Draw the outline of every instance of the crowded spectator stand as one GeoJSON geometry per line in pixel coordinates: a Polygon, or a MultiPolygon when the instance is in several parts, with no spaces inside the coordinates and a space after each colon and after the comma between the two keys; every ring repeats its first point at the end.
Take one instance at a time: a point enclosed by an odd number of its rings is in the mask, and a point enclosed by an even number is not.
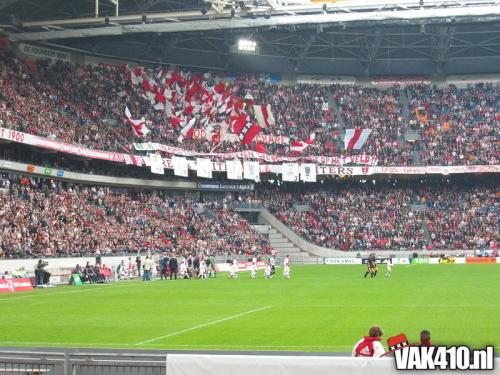
{"type": "MultiPolygon", "coordinates": [[[[337,157],[327,163],[339,163],[339,158],[367,155],[381,166],[408,166],[417,164],[443,166],[498,165],[497,142],[498,104],[495,100],[498,84],[475,84],[461,90],[452,85],[442,90],[430,85],[414,84],[405,89],[408,97],[410,118],[405,118],[397,88],[371,87],[352,85],[277,84],[248,80],[225,81],[223,74],[201,73],[171,68],[151,69],[137,67],[101,65],[97,66],[79,66],[68,63],[41,61],[28,64],[18,59],[8,50],[2,50],[0,56],[4,63],[0,71],[2,90],[0,120],[4,127],[52,140],[64,141],[77,147],[112,152],[107,159],[135,165],[144,165],[148,162],[133,144],[156,144],[170,147],[169,152],[159,148],[166,156],[172,155],[172,147],[193,153],[202,153],[213,161],[221,161],[221,155],[249,151],[276,158],[293,158],[297,161],[316,155],[312,162],[320,164],[326,160],[318,157],[337,157]],[[347,147],[341,136],[350,129],[370,130],[370,135],[361,148],[347,147]],[[408,126],[417,130],[421,140],[416,143],[404,142],[404,132],[408,126]],[[338,113],[331,107],[332,102],[340,108],[338,113]]],[[[240,154],[241,159],[256,159],[255,154],[240,154]]],[[[359,164],[359,159],[346,159],[348,163],[359,164]]]]}

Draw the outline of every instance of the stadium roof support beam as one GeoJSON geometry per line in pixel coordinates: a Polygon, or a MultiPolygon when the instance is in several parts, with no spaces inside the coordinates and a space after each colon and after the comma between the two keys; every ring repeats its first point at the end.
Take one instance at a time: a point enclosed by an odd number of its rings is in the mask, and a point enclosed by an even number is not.
{"type": "Polygon", "coordinates": [[[382,33],[379,29],[373,34],[366,34],[361,40],[362,50],[366,58],[365,65],[364,67],[367,74],[369,71],[369,69],[375,60],[378,52],[380,48],[382,41],[382,33]]]}
{"type": "MultiPolygon", "coordinates": [[[[68,29],[56,31],[28,32],[13,34],[9,35],[12,41],[39,41],[61,39],[93,37],[115,35],[129,35],[135,33],[164,33],[240,29],[244,29],[286,26],[295,25],[295,26],[317,24],[344,24],[356,22],[375,23],[379,24],[388,23],[401,23],[416,22],[425,19],[429,22],[448,24],[463,21],[476,22],[483,21],[500,21],[500,6],[472,6],[465,8],[446,8],[432,9],[371,12],[331,13],[305,14],[292,16],[278,15],[269,18],[259,17],[255,19],[249,18],[230,18],[212,17],[212,19],[200,18],[199,12],[172,12],[153,14],[148,14],[148,20],[159,22],[157,23],[141,24],[142,15],[110,17],[110,22],[116,23],[125,22],[137,22],[137,24],[127,24],[116,26],[87,28],[83,29],[68,29]],[[186,18],[188,15],[199,18],[178,22],[164,22],[166,20],[186,18]]],[[[68,25],[69,19],[60,21],[47,21],[23,23],[23,27],[59,26],[68,25]]],[[[104,17],[101,22],[104,24],[104,17]]]]}
{"type": "Polygon", "coordinates": [[[315,33],[309,36],[309,37],[301,47],[301,49],[300,53],[296,56],[291,56],[289,60],[291,64],[295,66],[296,71],[300,70],[305,58],[316,40],[317,34],[315,33]]]}
{"type": "Polygon", "coordinates": [[[265,0],[265,1],[269,6],[272,10],[277,10],[275,9],[279,8],[279,4],[274,0],[265,0]]]}
{"type": "Polygon", "coordinates": [[[16,2],[18,0],[0,0],[0,10],[1,10],[16,2]]]}
{"type": "Polygon", "coordinates": [[[119,0],[109,0],[114,6],[115,4],[115,17],[118,17],[119,15],[119,0]]]}
{"type": "Polygon", "coordinates": [[[450,50],[452,42],[455,28],[451,27],[442,26],[440,27],[436,27],[431,29],[432,50],[434,57],[434,61],[436,65],[437,72],[441,73],[448,59],[448,54],[450,50]]]}

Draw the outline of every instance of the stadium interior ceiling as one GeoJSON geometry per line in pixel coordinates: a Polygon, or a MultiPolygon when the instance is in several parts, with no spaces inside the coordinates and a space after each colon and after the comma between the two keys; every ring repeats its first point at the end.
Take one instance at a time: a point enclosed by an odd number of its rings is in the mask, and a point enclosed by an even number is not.
{"type": "Polygon", "coordinates": [[[24,42],[76,50],[86,54],[98,55],[153,65],[170,64],[237,72],[260,72],[280,74],[344,75],[363,76],[480,74],[497,73],[500,65],[500,2],[481,0],[458,1],[402,0],[397,2],[376,0],[360,2],[352,0],[325,3],[295,0],[286,5],[276,0],[213,1],[197,0],[0,0],[0,27],[14,42],[24,42]],[[256,41],[257,51],[243,53],[236,48],[240,37],[256,41]]]}

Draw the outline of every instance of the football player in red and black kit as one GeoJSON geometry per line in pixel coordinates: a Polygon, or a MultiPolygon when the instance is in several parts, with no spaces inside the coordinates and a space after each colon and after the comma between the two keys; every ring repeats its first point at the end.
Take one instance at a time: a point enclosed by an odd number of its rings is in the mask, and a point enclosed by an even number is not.
{"type": "Polygon", "coordinates": [[[369,273],[371,276],[371,278],[376,277],[378,269],[377,268],[375,255],[371,253],[367,260],[367,270],[364,276],[366,278],[369,273]]]}

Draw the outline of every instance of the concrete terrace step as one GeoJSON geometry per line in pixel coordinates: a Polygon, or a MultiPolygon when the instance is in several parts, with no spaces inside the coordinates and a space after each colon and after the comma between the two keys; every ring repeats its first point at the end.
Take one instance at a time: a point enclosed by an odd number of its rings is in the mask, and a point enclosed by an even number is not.
{"type": "MultiPolygon", "coordinates": [[[[292,265],[295,263],[300,263],[300,264],[304,263],[309,264],[323,264],[323,258],[312,256],[306,253],[302,253],[300,254],[290,254],[290,258],[292,265]]],[[[285,258],[285,256],[281,257],[278,257],[277,262],[278,265],[282,265],[285,258]]]]}
{"type": "Polygon", "coordinates": [[[271,246],[281,248],[291,248],[296,246],[293,243],[289,242],[281,242],[275,243],[272,241],[270,242],[271,246]]]}
{"type": "MultiPolygon", "coordinates": [[[[273,249],[277,251],[279,255],[286,254],[284,255],[289,254],[295,253],[293,254],[300,253],[301,253],[301,249],[296,247],[283,248],[277,247],[273,247],[273,249]]],[[[308,253],[303,253],[306,254],[308,253]]]]}
{"type": "Polygon", "coordinates": [[[281,243],[285,243],[289,242],[289,239],[288,239],[284,237],[280,238],[271,238],[269,239],[271,244],[274,243],[278,244],[281,243]]]}
{"type": "Polygon", "coordinates": [[[284,238],[283,234],[279,233],[271,233],[270,232],[269,237],[270,240],[275,239],[284,238]]]}
{"type": "Polygon", "coordinates": [[[414,142],[421,139],[421,138],[417,131],[412,129],[407,129],[405,132],[405,140],[408,142],[414,142]]]}

